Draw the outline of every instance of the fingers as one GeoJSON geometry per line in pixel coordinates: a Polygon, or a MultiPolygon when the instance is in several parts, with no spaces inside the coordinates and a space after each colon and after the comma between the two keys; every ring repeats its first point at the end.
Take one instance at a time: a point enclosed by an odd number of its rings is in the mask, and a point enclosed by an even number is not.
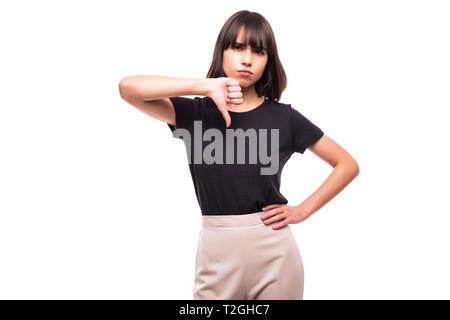
{"type": "Polygon", "coordinates": [[[230,92],[228,93],[227,94],[227,103],[240,104],[243,102],[242,93],[240,92],[230,92]]]}
{"type": "Polygon", "coordinates": [[[225,108],[221,108],[221,110],[220,110],[226,123],[226,124],[227,129],[230,125],[231,123],[231,118],[229,114],[227,109],[225,108]]]}
{"type": "Polygon", "coordinates": [[[263,219],[263,221],[265,224],[269,224],[275,221],[282,219],[284,217],[282,212],[278,212],[269,216],[265,216],[263,219]]]}
{"type": "Polygon", "coordinates": [[[227,86],[239,86],[239,81],[238,81],[235,79],[231,78],[227,78],[226,82],[227,86]]]}
{"type": "Polygon", "coordinates": [[[263,223],[267,226],[272,225],[272,227],[274,230],[282,227],[289,223],[288,217],[284,214],[278,214],[276,215],[275,215],[270,218],[263,220],[263,223]]]}
{"type": "Polygon", "coordinates": [[[289,224],[289,221],[286,217],[285,219],[273,226],[272,229],[277,230],[282,228],[289,224]]]}
{"type": "Polygon", "coordinates": [[[236,82],[232,84],[228,83],[227,84],[227,88],[226,86],[227,92],[228,94],[232,93],[231,95],[235,96],[236,97],[242,97],[242,89],[238,81],[237,81],[233,79],[236,82]]]}
{"type": "Polygon", "coordinates": [[[226,101],[228,105],[229,103],[236,104],[240,104],[244,101],[243,100],[242,98],[238,99],[230,99],[228,97],[226,101]]]}
{"type": "Polygon", "coordinates": [[[228,94],[227,92],[227,97],[233,99],[241,99],[242,97],[242,93],[240,92],[229,92],[228,94]]]}
{"type": "Polygon", "coordinates": [[[263,223],[267,226],[267,225],[271,225],[276,222],[279,222],[271,227],[275,230],[282,228],[290,223],[289,215],[288,217],[285,212],[282,211],[282,209],[273,209],[272,212],[276,212],[274,214],[269,217],[267,217],[263,219],[263,223]]]}
{"type": "Polygon", "coordinates": [[[277,207],[269,210],[265,210],[263,215],[261,215],[265,218],[271,217],[271,216],[279,214],[283,212],[284,211],[282,207],[277,207]]]}
{"type": "Polygon", "coordinates": [[[242,94],[240,86],[230,86],[228,87],[227,88],[227,103],[240,104],[243,102],[242,94]]]}
{"type": "Polygon", "coordinates": [[[231,91],[238,92],[242,91],[240,86],[238,85],[236,86],[227,86],[227,90],[231,92],[231,91]]]}
{"type": "Polygon", "coordinates": [[[266,206],[262,208],[264,210],[262,211],[267,211],[274,208],[281,206],[283,204],[272,204],[267,206],[266,206]]]}
{"type": "Polygon", "coordinates": [[[279,218],[279,215],[283,214],[284,212],[283,208],[275,208],[268,211],[267,210],[262,214],[260,216],[263,221],[273,221],[275,216],[279,218]]]}
{"type": "Polygon", "coordinates": [[[229,92],[231,93],[227,93],[227,98],[232,99],[242,99],[242,93],[238,92],[229,92]]]}

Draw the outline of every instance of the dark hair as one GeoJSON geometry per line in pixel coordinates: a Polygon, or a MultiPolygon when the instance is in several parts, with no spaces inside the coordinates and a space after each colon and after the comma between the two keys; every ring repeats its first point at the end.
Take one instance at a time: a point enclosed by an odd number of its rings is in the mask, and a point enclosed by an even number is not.
{"type": "Polygon", "coordinates": [[[211,64],[206,78],[210,78],[227,77],[222,67],[223,57],[223,51],[235,44],[238,33],[242,26],[244,27],[243,33],[244,35],[244,47],[248,44],[254,49],[265,49],[268,55],[267,63],[264,71],[261,77],[255,84],[255,89],[258,96],[267,98],[273,101],[279,101],[282,93],[287,85],[287,78],[283,67],[279,59],[275,38],[271,27],[267,20],[259,13],[246,10],[242,10],[235,13],[225,22],[218,36],[215,47],[211,64]]]}

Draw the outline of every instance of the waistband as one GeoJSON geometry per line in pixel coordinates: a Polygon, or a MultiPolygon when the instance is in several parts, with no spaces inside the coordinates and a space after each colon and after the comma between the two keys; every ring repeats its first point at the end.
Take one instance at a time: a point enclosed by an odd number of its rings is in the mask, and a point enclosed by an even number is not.
{"type": "Polygon", "coordinates": [[[202,215],[202,227],[233,227],[248,226],[253,225],[264,224],[264,223],[259,216],[264,212],[260,211],[262,212],[257,212],[248,214],[232,215],[202,215]]]}

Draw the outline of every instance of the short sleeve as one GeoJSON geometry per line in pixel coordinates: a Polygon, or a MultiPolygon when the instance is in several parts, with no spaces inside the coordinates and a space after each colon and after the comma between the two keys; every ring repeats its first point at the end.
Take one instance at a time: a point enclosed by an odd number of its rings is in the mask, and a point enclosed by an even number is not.
{"type": "Polygon", "coordinates": [[[303,154],[306,149],[320,139],[324,134],[322,130],[303,115],[298,111],[291,107],[291,124],[292,144],[292,148],[293,152],[297,152],[303,154]]]}
{"type": "Polygon", "coordinates": [[[204,112],[204,108],[202,108],[201,98],[198,97],[192,98],[177,96],[175,97],[168,97],[174,106],[175,114],[175,125],[167,124],[172,132],[176,129],[180,128],[189,130],[192,129],[194,120],[201,120],[204,112]]]}

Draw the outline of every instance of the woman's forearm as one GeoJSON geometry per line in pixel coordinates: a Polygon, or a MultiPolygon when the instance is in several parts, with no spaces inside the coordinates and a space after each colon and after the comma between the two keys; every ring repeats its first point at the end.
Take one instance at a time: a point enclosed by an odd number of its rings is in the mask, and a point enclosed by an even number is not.
{"type": "Polygon", "coordinates": [[[359,167],[357,163],[352,161],[346,161],[336,165],[331,173],[319,187],[319,188],[300,204],[307,212],[309,217],[333,198],[349,184],[359,173],[359,167]]]}
{"type": "Polygon", "coordinates": [[[196,95],[202,95],[206,96],[208,92],[207,85],[208,79],[198,79],[152,75],[136,75],[132,76],[128,76],[122,79],[119,84],[119,91],[123,99],[129,99],[152,100],[166,98],[175,96],[196,95]]]}

